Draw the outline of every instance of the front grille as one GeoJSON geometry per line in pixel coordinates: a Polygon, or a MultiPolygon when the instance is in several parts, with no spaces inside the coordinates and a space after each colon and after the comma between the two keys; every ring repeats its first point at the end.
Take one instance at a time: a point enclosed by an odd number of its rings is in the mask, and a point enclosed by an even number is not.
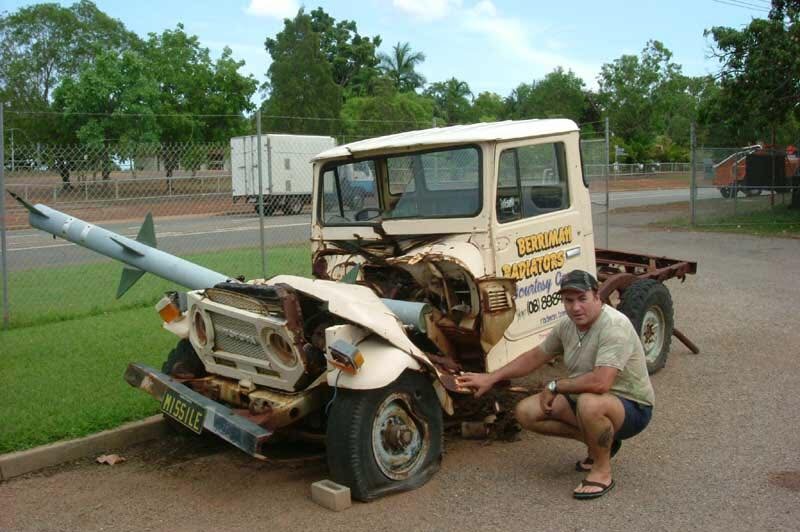
{"type": "Polygon", "coordinates": [[[506,310],[511,308],[511,303],[507,293],[503,288],[495,288],[493,289],[489,289],[487,293],[489,305],[489,311],[494,312],[506,310]]]}
{"type": "Polygon", "coordinates": [[[266,361],[269,361],[259,341],[257,330],[254,324],[246,322],[215,312],[209,312],[214,331],[215,351],[221,351],[266,361]]]}

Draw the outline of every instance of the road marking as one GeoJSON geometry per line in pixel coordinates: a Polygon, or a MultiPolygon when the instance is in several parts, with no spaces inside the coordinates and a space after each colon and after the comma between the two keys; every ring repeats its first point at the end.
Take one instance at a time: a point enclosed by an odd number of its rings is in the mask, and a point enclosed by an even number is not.
{"type": "MultiPolygon", "coordinates": [[[[180,237],[222,233],[239,232],[257,230],[259,226],[243,227],[224,228],[207,231],[187,232],[167,232],[156,236],[160,238],[180,237]]],[[[68,242],[61,244],[43,245],[37,246],[14,248],[9,249],[8,252],[48,249],[72,246],[77,246],[73,243],[68,242]]],[[[307,223],[283,224],[270,225],[264,227],[265,229],[309,226],[311,222],[307,223]]],[[[135,238],[135,235],[122,235],[131,238],[135,238]]]]}

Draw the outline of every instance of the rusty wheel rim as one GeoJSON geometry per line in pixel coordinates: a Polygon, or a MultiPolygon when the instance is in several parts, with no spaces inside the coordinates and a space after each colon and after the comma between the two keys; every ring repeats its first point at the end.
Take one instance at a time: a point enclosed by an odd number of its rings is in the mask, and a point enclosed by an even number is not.
{"type": "Polygon", "coordinates": [[[395,393],[388,396],[381,404],[374,419],[372,429],[372,447],[375,460],[381,472],[389,478],[396,480],[407,479],[423,461],[429,445],[428,437],[429,431],[426,423],[413,413],[411,402],[406,394],[395,393]]]}
{"type": "Polygon", "coordinates": [[[643,318],[640,335],[644,350],[645,357],[648,363],[652,364],[659,358],[664,344],[664,333],[666,326],[666,321],[662,310],[657,306],[650,306],[643,318]]]}

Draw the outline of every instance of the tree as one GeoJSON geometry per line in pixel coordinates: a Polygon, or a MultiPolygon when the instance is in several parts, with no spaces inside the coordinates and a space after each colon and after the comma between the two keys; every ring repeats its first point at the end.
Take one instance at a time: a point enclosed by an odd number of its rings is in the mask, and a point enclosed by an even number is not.
{"type": "MultiPolygon", "coordinates": [[[[65,79],[74,78],[85,65],[93,63],[98,50],[121,52],[138,46],[140,42],[136,35],[128,31],[120,21],[111,18],[87,0],[82,0],[67,9],[54,3],[44,3],[23,7],[10,14],[0,17],[0,100],[7,102],[12,110],[40,112],[49,110],[54,89],[65,79]]],[[[27,138],[48,140],[56,129],[54,121],[43,115],[18,115],[9,113],[7,126],[20,128],[27,132],[27,138]]]]}
{"type": "MultiPolygon", "coordinates": [[[[657,136],[668,137],[671,143],[687,146],[689,138],[689,124],[695,118],[699,104],[698,100],[700,81],[682,75],[680,66],[672,62],[672,54],[660,41],[649,41],[640,56],[624,55],[610,63],[603,65],[599,77],[600,90],[598,96],[605,113],[610,119],[614,133],[622,138],[628,151],[635,160],[648,160],[656,157],[655,140],[657,136]]],[[[667,145],[662,137],[660,144],[667,145]]]]}
{"type": "Polygon", "coordinates": [[[554,71],[546,75],[544,79],[527,84],[520,84],[506,100],[506,108],[508,116],[515,119],[564,117],[579,122],[583,116],[586,105],[584,93],[584,82],[570,70],[566,72],[561,67],[557,67],[554,71]]]}
{"type": "Polygon", "coordinates": [[[375,96],[349,98],[345,103],[342,110],[342,118],[348,138],[343,140],[358,140],[375,136],[429,127],[433,123],[434,111],[434,103],[432,99],[413,92],[397,92],[390,83],[378,84],[375,96]]]}
{"type": "MultiPolygon", "coordinates": [[[[714,27],[704,33],[713,37],[715,44],[715,53],[723,65],[719,74],[720,89],[716,102],[718,114],[727,115],[735,130],[751,129],[748,141],[758,138],[770,138],[773,143],[780,134],[782,126],[791,124],[790,117],[800,118],[800,29],[800,0],[774,0],[768,19],[753,19],[749,25],[742,29],[714,27]]],[[[797,134],[796,130],[789,133],[790,137],[797,134]]]]}
{"type": "Polygon", "coordinates": [[[435,113],[436,117],[442,119],[445,124],[449,125],[469,122],[472,116],[471,101],[473,95],[467,83],[453,77],[444,82],[437,82],[433,83],[424,91],[424,95],[431,97],[435,103],[435,113]]]}
{"type": "Polygon", "coordinates": [[[124,52],[121,56],[111,51],[99,52],[94,63],[85,65],[77,80],[67,78],[54,92],[54,107],[63,112],[61,139],[78,143],[91,148],[92,161],[72,161],[61,158],[51,163],[60,170],[65,186],[69,187],[69,170],[77,164],[100,169],[104,179],[109,177],[111,169],[111,145],[118,146],[133,142],[156,142],[159,136],[154,110],[158,108],[160,93],[158,84],[147,67],[140,54],[130,51],[124,52]],[[127,117],[131,114],[138,115],[134,123],[127,117]]]}
{"type": "Polygon", "coordinates": [[[253,76],[244,76],[237,71],[245,64],[232,58],[230,49],[226,48],[216,62],[212,61],[208,49],[201,46],[197,37],[186,33],[181,23],[173,30],[166,30],[160,34],[151,33],[144,47],[144,59],[158,81],[161,93],[157,109],[161,143],[226,141],[231,137],[242,133],[245,126],[243,113],[254,109],[250,99],[258,86],[253,76]]]}
{"type": "Polygon", "coordinates": [[[346,97],[367,95],[373,90],[375,81],[380,73],[378,68],[379,60],[376,54],[376,50],[382,42],[380,36],[369,37],[363,36],[358,33],[356,22],[347,20],[337,22],[320,7],[310,13],[312,29],[319,34],[321,50],[331,67],[334,82],[341,87],[346,97]]]}
{"type": "Polygon", "coordinates": [[[391,80],[396,90],[403,92],[414,91],[422,87],[425,83],[425,78],[416,71],[417,66],[425,61],[425,54],[421,52],[412,52],[409,42],[402,43],[398,42],[392,49],[392,55],[383,54],[379,54],[380,66],[381,71],[391,80]]]}
{"type": "Polygon", "coordinates": [[[495,93],[486,91],[481,93],[473,100],[472,111],[472,120],[479,122],[489,122],[501,120],[505,117],[505,105],[502,97],[495,93]]]}
{"type": "Polygon", "coordinates": [[[337,130],[339,114],[342,106],[342,88],[333,80],[333,69],[321,49],[320,35],[313,29],[311,17],[301,8],[295,18],[284,20],[284,29],[276,35],[275,39],[267,38],[264,45],[273,59],[267,74],[268,80],[266,87],[270,93],[264,107],[268,115],[274,115],[266,121],[270,130],[284,132],[330,134],[337,130]],[[311,120],[297,117],[314,117],[311,120]]]}

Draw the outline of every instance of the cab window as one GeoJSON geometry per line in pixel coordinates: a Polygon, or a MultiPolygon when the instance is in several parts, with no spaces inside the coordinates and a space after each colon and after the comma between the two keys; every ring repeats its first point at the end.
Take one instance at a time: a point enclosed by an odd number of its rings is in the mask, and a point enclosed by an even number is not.
{"type": "Polygon", "coordinates": [[[569,194],[566,171],[564,143],[547,143],[513,148],[502,151],[499,160],[496,209],[498,221],[502,223],[565,209],[569,207],[569,194]]]}

